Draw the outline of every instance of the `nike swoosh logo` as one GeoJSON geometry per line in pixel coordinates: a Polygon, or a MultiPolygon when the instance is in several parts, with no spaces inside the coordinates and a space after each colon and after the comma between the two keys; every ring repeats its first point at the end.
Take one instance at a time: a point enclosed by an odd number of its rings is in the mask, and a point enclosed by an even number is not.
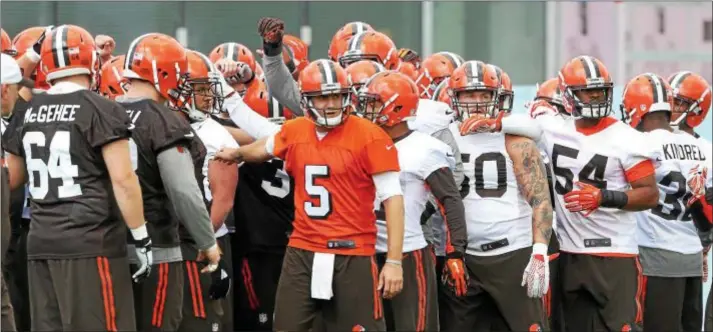
{"type": "Polygon", "coordinates": [[[391,150],[392,147],[393,149],[394,145],[391,145],[386,147],[387,150],[391,150]]]}
{"type": "Polygon", "coordinates": [[[187,138],[193,138],[194,136],[194,134],[192,133],[188,133],[190,134],[183,135],[187,138]]]}
{"type": "Polygon", "coordinates": [[[446,157],[454,157],[454,155],[452,154],[447,154],[449,153],[445,154],[448,156],[446,157]]]}
{"type": "Polygon", "coordinates": [[[128,130],[132,130],[135,129],[135,125],[134,124],[130,124],[130,127],[129,125],[128,130]]]}

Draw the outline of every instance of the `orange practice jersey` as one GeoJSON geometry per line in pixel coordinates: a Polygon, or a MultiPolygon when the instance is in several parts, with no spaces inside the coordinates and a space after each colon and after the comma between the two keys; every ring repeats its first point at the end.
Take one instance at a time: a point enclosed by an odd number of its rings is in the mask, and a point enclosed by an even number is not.
{"type": "Polygon", "coordinates": [[[273,154],[278,158],[285,160],[286,171],[293,176],[295,183],[295,210],[294,229],[287,245],[315,252],[368,256],[374,254],[377,231],[373,204],[376,192],[372,175],[390,171],[399,171],[398,156],[392,140],[381,128],[366,120],[350,115],[343,125],[333,129],[320,141],[317,136],[315,124],[303,116],[286,122],[275,136],[273,154]]]}

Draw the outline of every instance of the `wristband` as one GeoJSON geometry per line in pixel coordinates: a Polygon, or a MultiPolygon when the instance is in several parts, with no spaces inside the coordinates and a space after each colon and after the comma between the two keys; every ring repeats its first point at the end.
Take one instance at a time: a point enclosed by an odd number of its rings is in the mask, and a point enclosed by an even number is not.
{"type": "Polygon", "coordinates": [[[601,199],[600,206],[610,208],[618,208],[620,209],[627,205],[628,201],[628,196],[625,192],[609,190],[601,190],[601,199]]]}
{"type": "Polygon", "coordinates": [[[40,55],[31,47],[27,49],[25,53],[27,57],[31,62],[36,64],[37,63],[39,62],[41,57],[40,56],[40,55]]]}
{"type": "Polygon", "coordinates": [[[400,266],[402,266],[402,262],[400,260],[390,259],[386,259],[386,262],[384,263],[388,263],[400,266]]]}
{"type": "Polygon", "coordinates": [[[137,241],[140,241],[146,238],[148,238],[148,234],[147,229],[145,221],[144,224],[136,228],[132,229],[130,229],[133,239],[137,241]]]}

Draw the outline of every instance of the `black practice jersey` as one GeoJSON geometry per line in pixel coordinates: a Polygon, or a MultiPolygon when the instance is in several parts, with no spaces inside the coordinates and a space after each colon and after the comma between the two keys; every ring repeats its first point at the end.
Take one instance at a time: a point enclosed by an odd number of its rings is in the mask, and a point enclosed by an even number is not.
{"type": "Polygon", "coordinates": [[[100,256],[117,257],[126,255],[126,229],[115,201],[108,172],[102,156],[102,147],[110,142],[131,137],[130,122],[123,108],[118,104],[87,90],[81,90],[64,94],[37,94],[32,98],[22,119],[22,125],[16,128],[16,132],[6,139],[6,151],[24,158],[27,170],[32,212],[27,251],[29,259],[60,259],[83,258],[100,256]]]}
{"type": "MultiPolygon", "coordinates": [[[[19,232],[19,230],[23,225],[23,214],[25,209],[29,207],[29,195],[26,195],[26,186],[22,186],[10,192],[10,205],[9,210],[12,232],[19,232]]],[[[11,116],[3,132],[2,139],[4,143],[10,137],[17,135],[19,134],[17,132],[22,125],[24,119],[24,115],[28,106],[28,102],[21,97],[19,97],[16,103],[11,116]]],[[[25,214],[29,217],[29,213],[25,214]]]]}
{"type": "Polygon", "coordinates": [[[178,233],[178,223],[172,212],[173,207],[166,193],[159,169],[157,157],[160,153],[168,149],[183,149],[189,144],[193,136],[190,126],[184,123],[177,113],[150,99],[126,99],[119,101],[135,127],[132,131],[132,138],[130,142],[132,163],[140,182],[144,207],[144,215],[148,225],[148,230],[154,246],[165,248],[175,247],[180,244],[178,233]]]}

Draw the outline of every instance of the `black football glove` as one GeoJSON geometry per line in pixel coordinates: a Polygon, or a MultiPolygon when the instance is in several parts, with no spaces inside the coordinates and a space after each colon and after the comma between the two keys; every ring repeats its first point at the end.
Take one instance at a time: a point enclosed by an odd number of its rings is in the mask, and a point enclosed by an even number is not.
{"type": "Polygon", "coordinates": [[[262,17],[258,23],[258,32],[263,40],[263,49],[266,56],[276,56],[280,54],[282,50],[282,38],[284,34],[284,23],[280,18],[262,17]]]}
{"type": "Polygon", "coordinates": [[[212,281],[209,290],[209,298],[213,300],[225,298],[229,292],[231,287],[232,281],[232,277],[229,273],[227,269],[225,268],[225,264],[222,259],[219,262],[218,267],[215,271],[211,273],[211,277],[212,281]]]}
{"type": "Polygon", "coordinates": [[[40,35],[37,40],[32,46],[33,51],[35,51],[35,53],[39,55],[41,51],[41,48],[43,43],[46,38],[46,35],[54,29],[54,25],[50,25],[45,28],[45,29],[40,35]]]}

